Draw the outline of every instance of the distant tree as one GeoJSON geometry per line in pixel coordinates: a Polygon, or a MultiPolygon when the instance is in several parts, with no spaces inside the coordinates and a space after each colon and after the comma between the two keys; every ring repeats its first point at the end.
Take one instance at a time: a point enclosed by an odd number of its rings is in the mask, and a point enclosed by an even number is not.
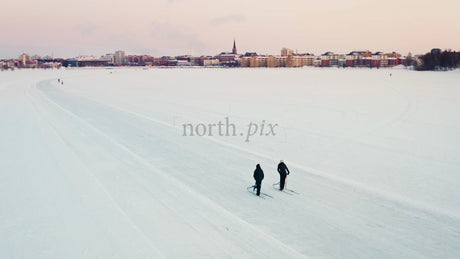
{"type": "Polygon", "coordinates": [[[406,68],[413,65],[413,58],[411,52],[409,52],[406,57],[404,61],[404,65],[406,68]]]}
{"type": "Polygon", "coordinates": [[[421,57],[422,61],[422,65],[415,68],[418,70],[441,70],[445,71],[450,70],[457,68],[460,64],[460,53],[455,51],[447,50],[442,52],[438,49],[433,49],[431,52],[427,53],[421,57]]]}

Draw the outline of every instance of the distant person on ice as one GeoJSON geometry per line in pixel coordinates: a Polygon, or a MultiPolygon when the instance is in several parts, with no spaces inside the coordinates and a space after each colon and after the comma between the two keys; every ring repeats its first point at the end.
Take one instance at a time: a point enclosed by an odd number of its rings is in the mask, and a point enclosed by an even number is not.
{"type": "Polygon", "coordinates": [[[255,188],[257,188],[257,196],[260,196],[261,185],[263,178],[264,180],[264,175],[263,171],[260,166],[261,165],[257,164],[255,169],[254,174],[253,176],[256,182],[255,188]]]}
{"type": "Polygon", "coordinates": [[[279,162],[277,170],[280,175],[280,191],[282,191],[284,189],[285,185],[286,176],[290,174],[290,172],[283,160],[280,160],[280,164],[279,162]]]}

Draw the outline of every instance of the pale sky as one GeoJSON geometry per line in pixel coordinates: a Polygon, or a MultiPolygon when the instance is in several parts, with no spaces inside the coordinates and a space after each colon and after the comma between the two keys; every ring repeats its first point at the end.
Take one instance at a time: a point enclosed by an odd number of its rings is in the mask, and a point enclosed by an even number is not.
{"type": "Polygon", "coordinates": [[[197,55],[214,55],[224,51],[230,51],[235,37],[239,53],[254,52],[261,54],[279,54],[282,47],[319,55],[327,51],[347,53],[353,50],[396,51],[406,55],[409,51],[415,54],[426,53],[432,48],[460,50],[460,0],[389,0],[385,1],[369,0],[346,1],[342,0],[268,0],[260,1],[236,0],[91,0],[1,0],[0,17],[0,58],[16,58],[23,52],[30,54],[51,55],[58,57],[74,57],[80,55],[100,55],[124,49],[127,54],[149,54],[154,56],[188,54],[197,55]]]}

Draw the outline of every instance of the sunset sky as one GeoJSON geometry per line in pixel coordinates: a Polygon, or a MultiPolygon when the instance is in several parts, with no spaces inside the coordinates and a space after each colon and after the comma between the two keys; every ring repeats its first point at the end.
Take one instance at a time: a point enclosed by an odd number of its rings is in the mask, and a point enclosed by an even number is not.
{"type": "Polygon", "coordinates": [[[230,51],[235,37],[239,53],[254,51],[260,54],[279,54],[281,48],[286,47],[303,52],[318,54],[328,51],[344,53],[354,50],[397,51],[405,55],[410,51],[414,54],[424,53],[433,48],[460,50],[460,0],[427,1],[423,0],[356,0],[352,1],[334,0],[313,1],[303,0],[266,1],[228,0],[87,0],[2,0],[0,11],[0,58],[16,58],[23,52],[30,54],[51,55],[58,57],[72,57],[80,55],[100,55],[122,49],[128,54],[149,54],[154,56],[188,54],[197,55],[214,55],[224,51],[230,51]]]}

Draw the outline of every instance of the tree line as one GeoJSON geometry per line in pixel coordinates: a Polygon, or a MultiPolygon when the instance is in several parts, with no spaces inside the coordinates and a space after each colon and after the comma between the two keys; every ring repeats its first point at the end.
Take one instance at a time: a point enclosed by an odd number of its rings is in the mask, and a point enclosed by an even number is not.
{"type": "Polygon", "coordinates": [[[415,66],[416,69],[422,71],[431,70],[435,71],[438,70],[443,71],[452,70],[460,66],[460,52],[448,50],[441,51],[440,49],[434,49],[430,51],[432,52],[427,53],[421,57],[421,63],[415,66]]]}

